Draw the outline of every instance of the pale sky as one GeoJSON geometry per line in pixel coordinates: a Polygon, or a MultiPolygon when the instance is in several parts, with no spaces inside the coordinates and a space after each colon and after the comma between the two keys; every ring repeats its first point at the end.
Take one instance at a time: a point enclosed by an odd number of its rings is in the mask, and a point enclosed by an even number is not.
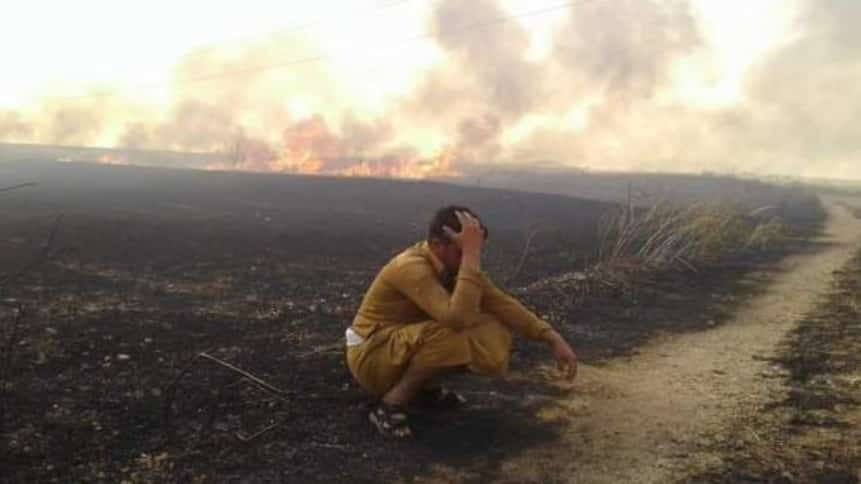
{"type": "MultiPolygon", "coordinates": [[[[431,0],[351,0],[211,2],[199,0],[134,2],[110,0],[31,0],[16,2],[14,9],[5,9],[0,25],[0,57],[8,74],[0,77],[0,108],[23,108],[44,96],[79,96],[98,86],[117,86],[135,90],[145,87],[144,96],[169,85],[173,67],[185,55],[199,47],[252,41],[281,30],[310,37],[319,47],[319,51],[285,51],[283,61],[323,55],[324,62],[357,86],[382,83],[392,94],[403,90],[422,70],[439,60],[439,54],[428,39],[414,39],[427,33],[427,18],[431,0]],[[382,77],[367,67],[396,64],[398,69],[386,68],[382,77]]],[[[740,78],[758,55],[786,36],[792,10],[792,0],[695,0],[697,18],[719,58],[722,78],[717,92],[706,92],[694,82],[679,85],[690,98],[733,99],[740,78]]],[[[510,15],[525,15],[517,19],[530,33],[536,58],[547,49],[550,35],[569,9],[586,8],[585,2],[565,2],[561,0],[505,0],[501,3],[510,15]]],[[[283,69],[303,70],[302,65],[283,69]]]]}
{"type": "MultiPolygon", "coordinates": [[[[8,107],[25,105],[43,95],[78,95],[95,85],[118,85],[125,87],[169,85],[173,68],[181,58],[199,47],[247,42],[281,31],[310,36],[318,42],[326,55],[338,56],[338,61],[350,65],[350,59],[342,55],[346,46],[351,45],[357,50],[377,49],[381,42],[415,35],[421,28],[421,1],[397,3],[368,0],[268,1],[218,2],[191,0],[179,2],[164,0],[137,2],[104,0],[58,1],[36,0],[18,3],[15,9],[4,12],[0,34],[0,53],[6,61],[6,71],[16,75],[0,78],[0,103],[8,107]]],[[[316,55],[317,52],[290,51],[285,53],[284,61],[316,55]]]]}

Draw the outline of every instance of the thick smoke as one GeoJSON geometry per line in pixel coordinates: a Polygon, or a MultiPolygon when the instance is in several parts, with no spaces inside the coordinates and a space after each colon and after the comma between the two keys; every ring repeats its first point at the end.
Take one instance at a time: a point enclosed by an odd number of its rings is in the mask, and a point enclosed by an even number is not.
{"type": "Polygon", "coordinates": [[[0,139],[9,139],[13,140],[24,141],[32,139],[34,129],[32,125],[22,117],[19,113],[12,111],[4,111],[0,110],[0,139]]]}
{"type": "Polygon", "coordinates": [[[49,122],[47,134],[50,143],[64,145],[81,145],[90,143],[102,130],[102,119],[98,111],[85,107],[69,106],[71,107],[59,107],[48,115],[49,122]]]}
{"type": "Polygon", "coordinates": [[[498,139],[502,131],[502,121],[499,115],[487,112],[484,116],[464,117],[457,125],[457,134],[454,149],[461,161],[479,160],[484,161],[493,159],[501,153],[502,149],[498,139]]]}
{"type": "Polygon", "coordinates": [[[235,122],[233,114],[221,106],[192,99],[183,101],[172,108],[169,119],[161,123],[135,123],[128,125],[120,140],[121,146],[132,148],[158,148],[182,151],[210,151],[221,148],[226,143],[232,142],[235,134],[240,128],[235,122]]]}
{"type": "Polygon", "coordinates": [[[80,96],[68,98],[52,97],[44,99],[37,105],[26,111],[0,111],[0,141],[23,142],[32,142],[62,145],[89,145],[110,142],[105,138],[114,128],[114,123],[119,113],[133,114],[140,110],[114,97],[114,92],[104,89],[97,89],[80,96]]]}
{"type": "Polygon", "coordinates": [[[666,103],[660,98],[671,86],[671,72],[675,62],[703,48],[696,20],[687,1],[621,0],[620,1],[587,3],[581,8],[572,8],[556,36],[552,57],[549,62],[557,86],[551,100],[556,113],[579,109],[584,120],[582,127],[560,122],[539,128],[512,147],[511,156],[516,161],[555,160],[593,169],[646,169],[659,165],[659,169],[676,171],[690,168],[677,150],[687,146],[679,130],[687,130],[686,124],[694,119],[685,107],[666,103]]]}
{"type": "Polygon", "coordinates": [[[461,160],[481,163],[501,158],[516,163],[529,163],[539,160],[556,160],[569,164],[581,164],[597,168],[633,168],[645,152],[650,156],[655,152],[644,146],[639,156],[633,144],[642,145],[643,131],[639,123],[651,133],[647,140],[662,139],[655,131],[654,120],[640,114],[645,108],[654,116],[666,117],[665,113],[654,112],[653,100],[668,85],[673,62],[702,47],[696,22],[687,3],[632,0],[586,3],[580,8],[573,8],[556,35],[551,57],[541,62],[528,61],[529,38],[526,31],[515,23],[505,22],[505,28],[494,28],[476,33],[457,27],[474,22],[474,18],[503,18],[503,12],[494,1],[468,2],[450,0],[440,3],[433,18],[437,42],[449,53],[451,63],[440,69],[418,90],[418,103],[455,127],[453,137],[461,160]],[[561,121],[535,129],[527,136],[513,143],[505,141],[505,134],[529,115],[559,116],[597,97],[601,100],[596,107],[588,108],[586,128],[578,130],[561,121]]]}
{"type": "Polygon", "coordinates": [[[524,60],[524,55],[530,44],[529,36],[523,29],[510,22],[488,29],[481,22],[487,23],[489,19],[504,19],[505,13],[494,0],[477,0],[466,2],[455,0],[445,0],[437,6],[432,18],[432,30],[438,44],[450,54],[458,65],[453,75],[468,75],[477,83],[477,95],[489,108],[505,117],[517,117],[534,109],[541,97],[540,65],[534,65],[524,60]]]}
{"type": "Polygon", "coordinates": [[[808,0],[798,19],[799,36],[790,44],[775,52],[756,67],[751,77],[748,91],[751,102],[748,110],[745,131],[750,134],[751,141],[765,153],[780,154],[789,172],[861,177],[861,106],[857,101],[861,96],[861,33],[856,22],[861,16],[861,3],[851,0],[808,0]]]}
{"type": "MultiPolygon", "coordinates": [[[[149,119],[127,123],[125,131],[119,135],[118,145],[131,148],[164,149],[183,151],[216,151],[235,150],[237,143],[246,144],[247,139],[257,137],[248,133],[247,123],[249,115],[265,108],[267,112],[272,112],[270,106],[278,103],[277,97],[266,91],[267,77],[265,67],[269,53],[275,49],[274,45],[283,42],[285,50],[298,49],[295,39],[272,38],[262,42],[234,50],[212,47],[198,49],[184,58],[175,68],[173,91],[174,102],[163,119],[149,119]]],[[[282,111],[276,122],[285,123],[289,120],[282,111]]]]}
{"type": "Polygon", "coordinates": [[[654,155],[649,140],[667,138],[656,130],[654,117],[666,118],[669,113],[656,111],[653,105],[657,96],[669,87],[671,69],[677,60],[702,48],[698,27],[687,2],[675,0],[666,2],[634,0],[586,3],[580,8],[572,8],[565,22],[558,30],[550,58],[542,61],[529,60],[530,39],[526,30],[514,21],[485,29],[469,29],[479,20],[505,18],[504,12],[495,1],[465,2],[446,0],[438,4],[431,21],[436,41],[449,55],[449,62],[433,72],[417,90],[414,112],[452,127],[450,134],[460,160],[475,163],[503,160],[515,163],[529,163],[539,160],[556,160],[563,163],[584,165],[599,169],[642,168],[642,154],[654,155]],[[558,118],[578,107],[587,110],[586,129],[577,129],[562,121],[538,127],[525,137],[512,142],[505,136],[527,117],[544,115],[558,118]],[[585,107],[587,101],[595,103],[595,107],[585,107]],[[647,110],[651,116],[641,116],[647,110]]]}
{"type": "Polygon", "coordinates": [[[132,148],[150,148],[219,153],[221,158],[212,167],[261,171],[342,173],[364,158],[391,156],[395,149],[387,145],[394,132],[389,122],[378,120],[364,120],[349,113],[342,116],[333,130],[331,121],[321,114],[297,120],[290,112],[285,101],[296,95],[313,94],[323,109],[328,101],[341,106],[335,79],[322,66],[312,66],[297,75],[296,71],[278,72],[267,67],[287,56],[313,53],[313,46],[295,38],[277,36],[236,50],[207,48],[191,54],[176,69],[174,92],[177,99],[164,120],[128,123],[119,140],[121,146],[132,148]]]}
{"type": "Polygon", "coordinates": [[[554,56],[566,69],[581,96],[596,90],[613,95],[621,94],[640,99],[647,99],[667,81],[668,72],[674,61],[700,47],[702,42],[696,22],[686,1],[672,0],[661,2],[650,0],[618,0],[611,2],[594,2],[571,10],[567,22],[557,35],[554,56]]]}
{"type": "Polygon", "coordinates": [[[505,157],[515,162],[527,163],[539,160],[553,160],[595,169],[614,169],[772,173],[820,176],[861,177],[861,122],[861,108],[855,101],[861,94],[861,34],[854,23],[861,13],[861,4],[848,0],[807,0],[798,14],[794,40],[766,54],[749,72],[740,103],[728,107],[706,108],[671,100],[673,67],[678,61],[701,53],[702,45],[694,16],[685,2],[645,2],[641,1],[599,2],[571,12],[568,23],[560,31],[554,53],[554,77],[564,76],[563,95],[552,100],[559,105],[577,106],[580,99],[592,100],[582,107],[584,126],[565,127],[563,122],[541,127],[508,148],[505,157]]]}
{"type": "Polygon", "coordinates": [[[448,62],[432,70],[418,86],[415,95],[398,114],[432,126],[441,125],[449,127],[447,134],[457,159],[462,162],[487,162],[496,159],[502,152],[500,138],[506,126],[515,124],[528,114],[540,110],[547,105],[545,79],[546,65],[527,60],[530,39],[527,31],[511,19],[495,0],[480,0],[469,2],[454,0],[444,0],[436,6],[431,17],[431,30],[434,40],[448,54],[448,62]]]}
{"type": "Polygon", "coordinates": [[[547,161],[593,169],[748,172],[861,177],[861,105],[854,101],[861,98],[861,31],[854,25],[861,16],[861,3],[851,0],[801,0],[791,39],[762,56],[747,74],[738,103],[717,107],[692,104],[676,91],[684,62],[710,70],[712,59],[690,0],[623,0],[586,2],[570,7],[554,35],[548,56],[540,60],[530,54],[532,35],[495,0],[441,0],[433,6],[427,27],[445,59],[427,71],[408,94],[392,100],[384,113],[371,117],[352,108],[353,94],[344,90],[351,80],[338,78],[325,62],[283,70],[270,68],[286,60],[320,55],[319,49],[306,38],[277,36],[252,44],[213,47],[192,53],[177,65],[170,107],[157,111],[131,102],[95,100],[47,101],[40,107],[23,113],[0,112],[0,139],[65,144],[107,143],[130,148],[217,152],[217,165],[228,168],[345,174],[433,174],[440,170],[484,163],[531,163],[547,161]],[[421,159],[406,132],[417,141],[445,139],[448,155],[430,161],[421,159]],[[311,112],[295,113],[289,101],[300,96],[311,112]]]}

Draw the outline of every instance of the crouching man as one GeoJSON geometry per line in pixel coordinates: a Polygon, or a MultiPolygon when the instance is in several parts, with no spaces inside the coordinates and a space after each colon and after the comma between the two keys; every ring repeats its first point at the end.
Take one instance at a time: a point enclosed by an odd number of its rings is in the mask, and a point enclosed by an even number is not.
{"type": "Polygon", "coordinates": [[[383,267],[366,293],[353,323],[347,331],[347,363],[356,381],[366,390],[380,399],[368,417],[382,434],[395,437],[412,436],[406,408],[412,403],[443,407],[455,406],[464,400],[460,396],[433,384],[440,377],[451,372],[466,369],[478,374],[490,376],[503,376],[508,368],[513,331],[531,339],[546,342],[571,381],[576,376],[577,363],[575,353],[561,335],[516,300],[496,287],[480,269],[481,250],[488,232],[475,214],[465,207],[449,206],[439,210],[430,222],[427,239],[405,250],[383,267]]]}

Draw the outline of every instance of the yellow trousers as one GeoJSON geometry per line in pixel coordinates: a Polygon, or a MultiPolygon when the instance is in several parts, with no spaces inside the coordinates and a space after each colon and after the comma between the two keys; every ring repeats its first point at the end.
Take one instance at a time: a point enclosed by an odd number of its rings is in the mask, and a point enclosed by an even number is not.
{"type": "Polygon", "coordinates": [[[410,324],[389,326],[377,330],[359,345],[347,349],[347,362],[353,376],[364,389],[377,396],[382,396],[399,381],[409,365],[420,365],[426,368],[439,368],[466,367],[476,373],[489,376],[500,376],[506,373],[509,365],[512,335],[510,330],[492,315],[483,314],[476,325],[458,332],[433,321],[428,321],[410,324]]]}

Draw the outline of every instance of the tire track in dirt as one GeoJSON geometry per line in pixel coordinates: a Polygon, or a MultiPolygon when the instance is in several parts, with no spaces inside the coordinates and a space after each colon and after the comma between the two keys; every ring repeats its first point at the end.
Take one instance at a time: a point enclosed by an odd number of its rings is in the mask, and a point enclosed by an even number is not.
{"type": "MultiPolygon", "coordinates": [[[[539,412],[538,417],[558,422],[565,427],[561,440],[526,452],[501,464],[500,474],[506,482],[667,482],[681,480],[721,464],[721,456],[714,450],[716,442],[740,445],[759,438],[753,430],[730,435],[731,423],[786,394],[781,369],[770,362],[784,336],[813,305],[828,286],[832,272],[848,261],[861,242],[861,223],[841,207],[829,202],[825,231],[814,250],[788,257],[780,263],[780,271],[762,293],[744,305],[730,321],[710,331],[659,338],[644,346],[636,356],[618,359],[601,366],[584,365],[569,397],[556,401],[539,412]]],[[[438,471],[434,477],[444,480],[471,477],[468,469],[438,471]]]]}

